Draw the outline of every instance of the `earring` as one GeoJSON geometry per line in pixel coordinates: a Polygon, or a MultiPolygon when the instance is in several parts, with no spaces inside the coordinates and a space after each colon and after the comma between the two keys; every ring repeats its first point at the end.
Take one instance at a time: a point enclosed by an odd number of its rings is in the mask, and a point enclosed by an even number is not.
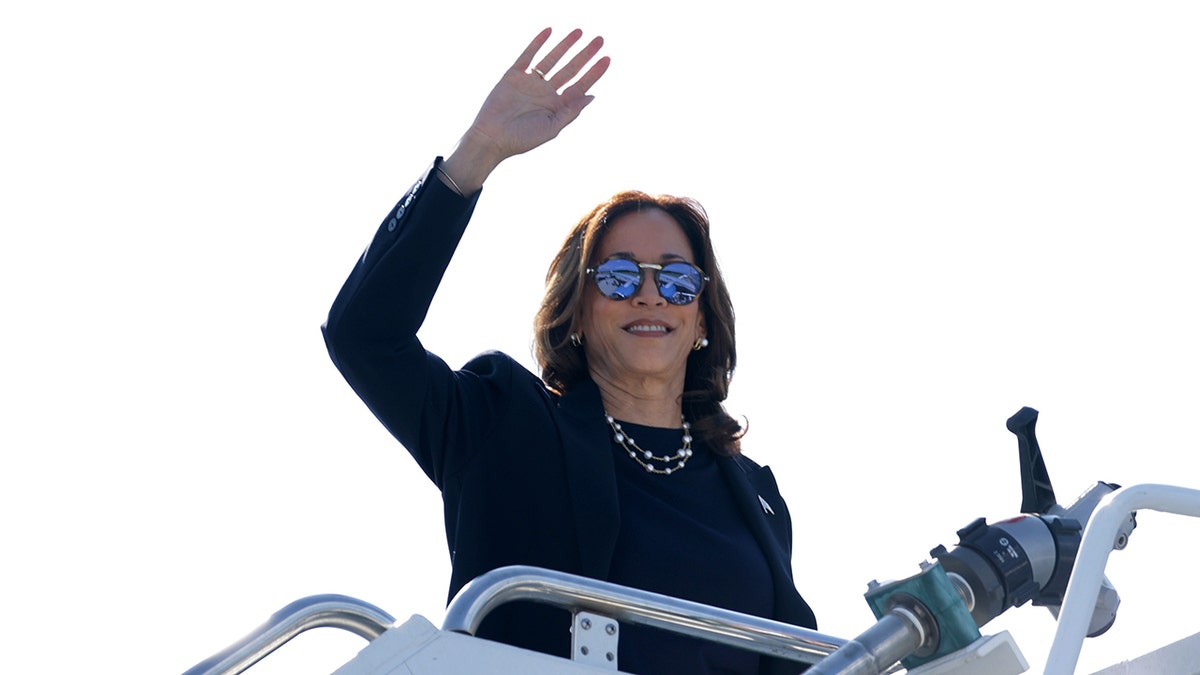
{"type": "Polygon", "coordinates": [[[577,333],[574,332],[569,335],[569,340],[573,346],[578,347],[582,347],[582,337],[577,333]]]}
{"type": "Polygon", "coordinates": [[[697,339],[693,346],[693,351],[697,351],[708,346],[709,342],[706,338],[702,337],[697,339]]]}

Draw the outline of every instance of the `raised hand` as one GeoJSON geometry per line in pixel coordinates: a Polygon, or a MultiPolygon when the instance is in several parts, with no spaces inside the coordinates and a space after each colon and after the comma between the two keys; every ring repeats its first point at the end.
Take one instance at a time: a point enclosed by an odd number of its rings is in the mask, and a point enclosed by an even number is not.
{"type": "Polygon", "coordinates": [[[578,29],[571,32],[534,64],[534,59],[551,35],[549,27],[538,34],[506,72],[485,100],[473,123],[443,167],[464,194],[474,192],[498,164],[509,157],[526,152],[556,137],[594,98],[588,91],[607,70],[610,60],[607,56],[593,61],[603,44],[602,37],[594,38],[565,64],[559,67],[559,63],[583,35],[578,29]]]}

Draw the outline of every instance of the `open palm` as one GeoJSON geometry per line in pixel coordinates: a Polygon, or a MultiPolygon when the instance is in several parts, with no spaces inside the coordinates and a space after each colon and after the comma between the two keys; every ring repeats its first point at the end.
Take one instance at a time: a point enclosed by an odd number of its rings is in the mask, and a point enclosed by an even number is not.
{"type": "Polygon", "coordinates": [[[469,132],[475,134],[478,142],[489,144],[498,161],[530,150],[552,139],[578,116],[593,98],[586,92],[608,69],[609,57],[603,57],[591,65],[577,81],[570,83],[591,62],[603,44],[602,38],[596,37],[568,62],[555,70],[558,63],[583,34],[578,28],[570,33],[534,65],[533,58],[549,38],[551,31],[548,27],[536,37],[507,71],[485,100],[469,132]]]}

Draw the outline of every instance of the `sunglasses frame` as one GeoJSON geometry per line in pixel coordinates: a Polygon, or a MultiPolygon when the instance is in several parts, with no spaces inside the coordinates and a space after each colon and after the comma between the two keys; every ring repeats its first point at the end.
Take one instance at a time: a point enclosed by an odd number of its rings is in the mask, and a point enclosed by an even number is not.
{"type": "Polygon", "coordinates": [[[645,282],[645,270],[649,269],[654,270],[654,286],[660,297],[670,304],[677,306],[683,306],[693,303],[701,294],[711,279],[703,270],[694,264],[683,260],[677,260],[661,264],[641,262],[622,256],[612,256],[602,261],[594,267],[590,267],[585,270],[585,274],[591,277],[601,295],[611,300],[618,301],[627,300],[637,294],[640,289],[645,282]],[[631,294],[625,297],[614,297],[604,292],[600,287],[596,275],[601,266],[612,261],[625,261],[635,265],[638,272],[638,280],[631,294]],[[682,303],[674,302],[664,294],[661,281],[661,274],[667,266],[679,264],[689,267],[696,271],[700,278],[700,284],[690,301],[682,303]]]}

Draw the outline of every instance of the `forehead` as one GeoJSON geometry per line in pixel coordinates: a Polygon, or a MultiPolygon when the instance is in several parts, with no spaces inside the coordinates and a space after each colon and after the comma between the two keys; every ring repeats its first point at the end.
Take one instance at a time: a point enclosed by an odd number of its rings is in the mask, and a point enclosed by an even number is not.
{"type": "Polygon", "coordinates": [[[596,252],[596,259],[603,259],[616,254],[628,254],[640,261],[647,262],[666,259],[683,259],[694,262],[694,253],[682,228],[674,218],[660,209],[654,208],[625,214],[613,221],[599,243],[596,252]]]}

